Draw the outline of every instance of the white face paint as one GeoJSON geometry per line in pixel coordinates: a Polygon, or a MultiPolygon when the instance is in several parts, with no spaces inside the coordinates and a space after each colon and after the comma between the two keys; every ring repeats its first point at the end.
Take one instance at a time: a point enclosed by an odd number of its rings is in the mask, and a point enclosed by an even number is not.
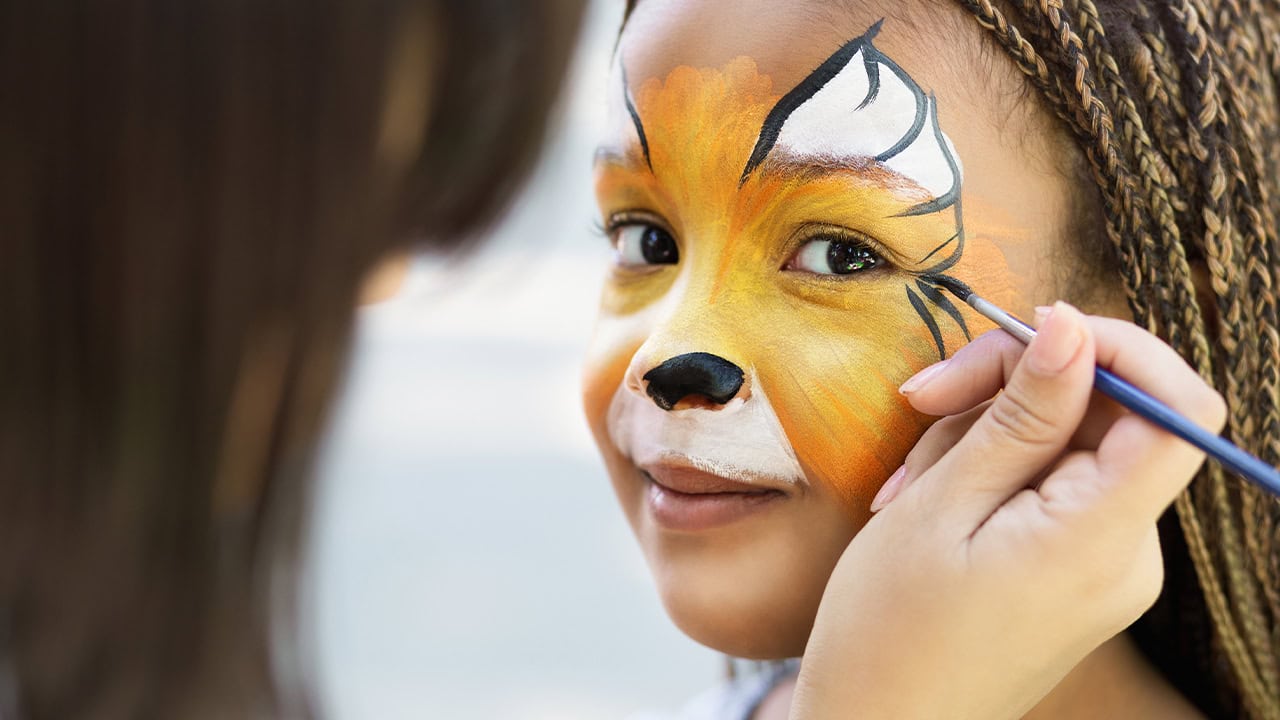
{"type": "Polygon", "coordinates": [[[756,485],[777,483],[800,484],[805,482],[803,471],[774,411],[756,379],[752,377],[748,382],[752,390],[747,399],[735,398],[717,409],[695,408],[667,411],[660,408],[648,397],[622,384],[614,395],[606,420],[610,438],[621,453],[639,467],[674,462],[735,481],[756,485]]]}
{"type": "Polygon", "coordinates": [[[959,191],[962,173],[954,148],[938,127],[936,100],[926,94],[904,71],[871,44],[878,26],[831,57],[780,103],[770,115],[744,177],[768,155],[796,164],[850,164],[873,161],[928,192],[932,198],[942,198],[959,191]]]}

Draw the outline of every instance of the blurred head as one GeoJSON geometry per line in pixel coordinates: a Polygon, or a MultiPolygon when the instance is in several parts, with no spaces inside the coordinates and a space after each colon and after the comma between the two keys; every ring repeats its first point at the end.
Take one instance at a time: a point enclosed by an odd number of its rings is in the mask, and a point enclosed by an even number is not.
{"type": "Polygon", "coordinates": [[[0,129],[0,298],[0,663],[0,715],[7,717],[301,717],[306,701],[290,692],[293,651],[271,644],[289,633],[273,616],[293,614],[292,578],[308,500],[310,462],[343,361],[358,285],[378,259],[419,242],[440,250],[458,246],[498,213],[536,155],[573,40],[581,2],[294,1],[228,2],[32,3],[0,0],[0,129]]]}
{"type": "MultiPolygon", "coordinates": [[[[1247,137],[1276,113],[1274,95],[1250,103],[1252,127],[1227,118],[1211,128],[1186,129],[1166,118],[1180,85],[1151,55],[1189,37],[1134,4],[1121,3],[1102,15],[1087,1],[1068,12],[1029,10],[1011,19],[985,3],[847,1],[791,3],[645,0],[635,6],[621,36],[610,90],[614,122],[596,157],[596,188],[602,218],[616,252],[586,370],[584,405],[616,490],[649,561],[668,612],[688,635],[726,652],[758,658],[800,654],[828,575],[847,543],[868,518],[868,503],[931,421],[913,412],[895,390],[901,382],[989,327],[936,287],[940,274],[957,278],[1017,315],[1062,297],[1094,313],[1132,318],[1159,333],[1208,373],[1210,352],[1242,352],[1274,372],[1277,350],[1253,327],[1224,322],[1235,341],[1219,346],[1210,321],[1246,289],[1243,278],[1228,272],[1198,286],[1195,279],[1251,254],[1255,273],[1261,246],[1229,228],[1205,226],[1206,206],[1220,217],[1236,213],[1187,152],[1212,133],[1219,157],[1264,164],[1247,137]],[[1078,16],[1108,31],[1060,34],[1078,16]]],[[[1165,600],[1184,609],[1181,616],[1207,618],[1202,602],[1182,585],[1165,600]]],[[[1232,179],[1244,192],[1265,194],[1275,173],[1242,171],[1232,179]]],[[[1191,574],[1182,539],[1174,535],[1170,579],[1183,584],[1191,574]]],[[[1237,439],[1274,458],[1275,446],[1249,427],[1237,439]]],[[[1256,309],[1262,328],[1275,327],[1269,299],[1256,309]]],[[[1269,238],[1259,219],[1240,218],[1269,238]]],[[[1275,418],[1274,403],[1255,410],[1275,418]]],[[[1256,402],[1237,393],[1237,408],[1256,402]]]]}

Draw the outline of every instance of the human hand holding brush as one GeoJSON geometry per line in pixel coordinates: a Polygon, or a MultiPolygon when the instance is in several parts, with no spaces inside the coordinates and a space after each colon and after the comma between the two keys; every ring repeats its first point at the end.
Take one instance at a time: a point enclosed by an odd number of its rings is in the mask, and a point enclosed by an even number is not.
{"type": "MultiPolygon", "coordinates": [[[[1090,654],[1138,618],[1156,599],[1164,577],[1155,522],[1204,462],[1203,452],[1092,393],[1095,363],[1104,365],[1206,429],[1218,432],[1227,416],[1222,399],[1164,343],[1128,322],[1085,316],[1061,303],[1040,323],[1040,334],[1026,347],[999,331],[990,332],[908,382],[904,390],[914,408],[946,417],[925,434],[877,499],[878,512],[848,547],[828,584],[805,656],[792,710],[792,718],[842,717],[853,711],[861,718],[1014,718],[1023,716],[1085,659],[1099,657],[1105,672],[1142,674],[1141,661],[1113,653],[1106,657],[1090,654]]],[[[1166,694],[1154,676],[1146,680],[1147,693],[1126,698],[1136,716],[1179,717],[1190,709],[1171,689],[1166,694]]]]}

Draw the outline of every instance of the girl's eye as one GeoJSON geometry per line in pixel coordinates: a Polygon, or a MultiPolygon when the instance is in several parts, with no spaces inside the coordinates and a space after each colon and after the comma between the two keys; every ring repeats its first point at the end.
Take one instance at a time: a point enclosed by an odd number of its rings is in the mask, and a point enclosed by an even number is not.
{"type": "Polygon", "coordinates": [[[622,225],[615,232],[615,247],[619,264],[628,267],[673,264],[677,263],[679,256],[676,241],[668,232],[654,225],[639,223],[622,225]]]}
{"type": "Polygon", "coordinates": [[[814,239],[805,243],[787,264],[786,269],[799,270],[822,275],[846,275],[876,267],[882,264],[883,260],[872,250],[859,242],[827,239],[814,239]]]}

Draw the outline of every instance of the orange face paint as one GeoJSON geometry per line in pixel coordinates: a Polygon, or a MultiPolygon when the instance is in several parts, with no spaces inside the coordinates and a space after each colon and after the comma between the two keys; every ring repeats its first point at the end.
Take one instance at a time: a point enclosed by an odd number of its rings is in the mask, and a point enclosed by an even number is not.
{"type": "Polygon", "coordinates": [[[660,229],[678,244],[678,263],[614,268],[605,289],[597,332],[588,361],[585,388],[587,412],[607,455],[619,452],[607,429],[610,404],[631,384],[636,391],[646,370],[683,353],[709,353],[743,368],[755,390],[766,395],[807,481],[833,488],[852,514],[862,514],[879,485],[899,464],[931,420],[912,411],[896,389],[907,377],[964,343],[974,329],[928,280],[931,272],[949,272],[967,282],[1001,273],[999,252],[987,242],[965,248],[959,196],[960,169],[938,125],[937,106],[871,44],[874,31],[844,47],[803,85],[784,93],[745,56],[716,69],[680,67],[627,89],[611,147],[598,154],[596,190],[602,214],[610,226],[642,224],[660,229]],[[797,267],[797,254],[815,242],[866,249],[882,260],[873,268],[844,274],[818,273],[797,267]],[[862,112],[866,129],[855,132],[840,124],[862,112]],[[884,150],[862,146],[879,141],[884,150]]]}

